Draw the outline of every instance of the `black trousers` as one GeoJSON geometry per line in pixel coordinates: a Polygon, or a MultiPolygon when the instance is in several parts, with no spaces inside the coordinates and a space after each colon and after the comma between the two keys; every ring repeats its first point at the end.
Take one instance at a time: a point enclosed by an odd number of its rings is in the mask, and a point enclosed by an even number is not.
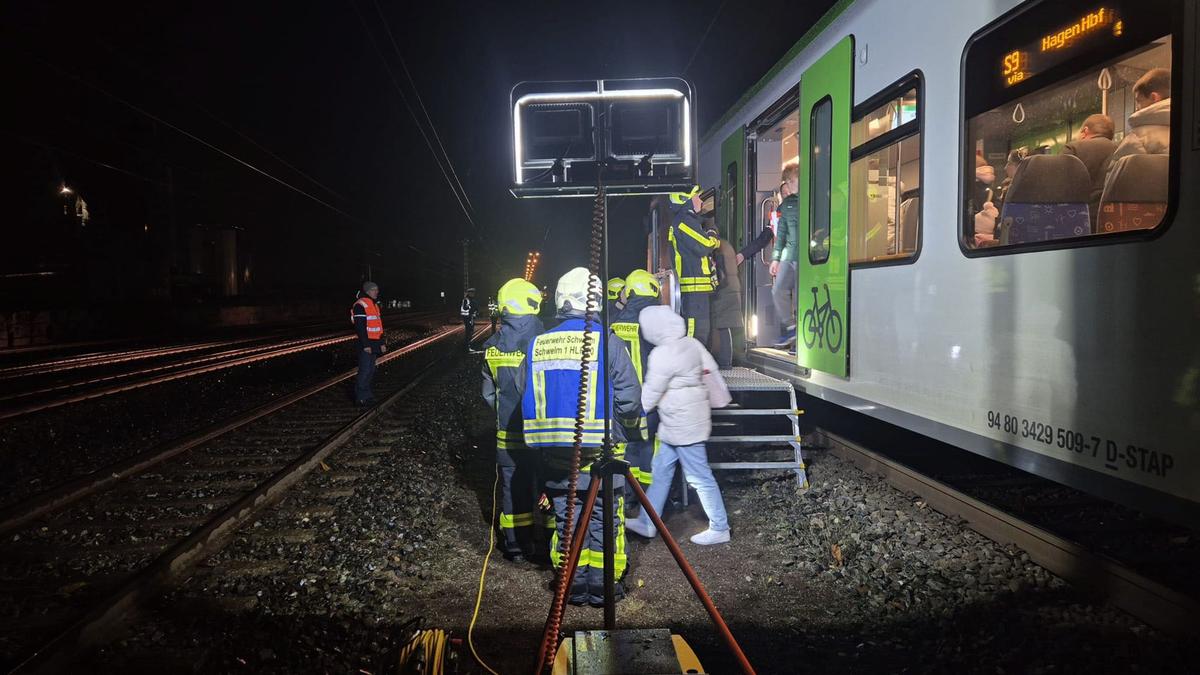
{"type": "Polygon", "coordinates": [[[546,555],[546,534],[537,530],[545,530],[544,522],[536,506],[537,496],[541,488],[538,483],[539,451],[525,448],[513,450],[497,449],[497,463],[500,474],[500,504],[499,527],[501,552],[508,557],[519,555],[527,557],[539,554],[546,555]]]}
{"type": "Polygon", "coordinates": [[[681,313],[687,324],[687,335],[695,338],[707,346],[710,336],[711,325],[710,314],[710,307],[711,293],[701,292],[681,293],[681,313]]]}

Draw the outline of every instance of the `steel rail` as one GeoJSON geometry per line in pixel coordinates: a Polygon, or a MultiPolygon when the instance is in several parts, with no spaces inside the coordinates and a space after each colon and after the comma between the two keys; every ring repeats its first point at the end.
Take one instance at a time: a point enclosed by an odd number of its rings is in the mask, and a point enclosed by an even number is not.
{"type": "Polygon", "coordinates": [[[1079,588],[1099,594],[1117,607],[1164,633],[1181,638],[1200,638],[1200,602],[1142,575],[1113,559],[1097,553],[968,495],[946,484],[823,429],[819,432],[826,438],[834,454],[857,465],[867,472],[879,475],[899,489],[917,494],[933,508],[944,514],[961,517],[978,533],[1002,545],[1014,545],[1026,552],[1031,560],[1079,588]]]}
{"type": "MultiPolygon", "coordinates": [[[[186,573],[197,563],[220,550],[240,526],[259,512],[277,502],[285,492],[318,466],[334,451],[344,445],[382,412],[394,404],[421,382],[440,363],[436,361],[423,367],[409,382],[382,401],[327,437],[315,447],[302,453],[280,470],[235,501],[185,538],[171,546],[142,569],[132,575],[116,590],[94,605],[81,617],[14,667],[10,672],[68,672],[78,650],[100,644],[117,632],[140,604],[186,573]]],[[[379,361],[394,359],[460,331],[463,327],[454,327],[384,357],[379,361]]]]}
{"type": "MultiPolygon", "coordinates": [[[[0,509],[0,537],[5,535],[83,498],[105,490],[119,482],[137,475],[160,463],[327,389],[355,376],[357,367],[340,373],[206,428],[113,463],[39,493],[24,501],[0,509]]],[[[378,359],[377,364],[382,364],[405,355],[463,330],[461,325],[446,329],[398,348],[378,359]]]]}
{"type": "Polygon", "coordinates": [[[85,386],[99,384],[178,369],[184,369],[207,363],[230,361],[246,356],[284,350],[300,345],[330,344],[355,339],[355,335],[346,335],[344,331],[316,336],[294,339],[271,344],[229,350],[187,360],[102,376],[1,395],[0,402],[69,390],[85,386]]]}
{"type": "MultiPolygon", "coordinates": [[[[74,395],[8,410],[0,411],[0,420],[13,418],[53,408],[184,378],[319,348],[355,339],[353,334],[316,342],[293,341],[303,343],[295,346],[233,359],[206,366],[185,369],[144,380],[89,391],[74,395]]],[[[153,369],[145,369],[137,374],[160,371],[176,366],[165,366],[153,369]]],[[[203,361],[212,361],[207,356],[203,361]]],[[[264,351],[256,348],[256,352],[264,351]]],[[[6,400],[0,396],[0,401],[6,400]]]]}
{"type": "Polygon", "coordinates": [[[0,380],[17,378],[91,367],[97,367],[171,355],[210,348],[228,347],[237,344],[256,341],[269,340],[270,336],[261,336],[253,338],[244,338],[235,340],[213,341],[172,346],[149,347],[140,349],[115,352],[98,352],[57,360],[0,368],[0,380]]]}
{"type": "MultiPolygon", "coordinates": [[[[110,352],[91,352],[53,360],[12,366],[0,367],[0,380],[39,375],[46,373],[90,367],[97,367],[166,356],[209,348],[227,347],[244,343],[277,339],[287,332],[277,330],[272,334],[171,345],[164,345],[110,352]]],[[[395,315],[386,315],[387,319],[410,321],[416,319],[430,318],[446,314],[441,311],[424,311],[395,315]]],[[[327,321],[314,324],[301,324],[312,328],[323,326],[328,327],[333,323],[327,321]]]]}

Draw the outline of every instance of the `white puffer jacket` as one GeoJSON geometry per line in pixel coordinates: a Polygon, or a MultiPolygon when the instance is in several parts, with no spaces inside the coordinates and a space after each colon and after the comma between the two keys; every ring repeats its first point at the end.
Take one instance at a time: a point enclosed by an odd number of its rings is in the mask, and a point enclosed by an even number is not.
{"type": "Polygon", "coordinates": [[[1123,139],[1109,160],[1110,167],[1119,159],[1125,156],[1135,154],[1169,154],[1170,136],[1171,101],[1168,97],[1133,112],[1128,119],[1129,127],[1123,139]]]}
{"type": "Polygon", "coordinates": [[[707,441],[711,432],[711,416],[708,392],[703,379],[703,371],[718,372],[718,365],[700,342],[686,335],[686,327],[683,318],[666,306],[657,305],[641,310],[639,321],[643,337],[655,346],[649,355],[642,391],[642,404],[647,413],[656,408],[659,412],[658,436],[663,442],[676,446],[689,445],[707,441]]]}

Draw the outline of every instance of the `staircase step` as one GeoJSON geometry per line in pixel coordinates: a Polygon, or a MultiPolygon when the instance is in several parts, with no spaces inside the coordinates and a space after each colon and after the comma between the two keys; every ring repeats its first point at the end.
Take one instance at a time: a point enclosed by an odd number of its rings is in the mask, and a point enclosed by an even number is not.
{"type": "Polygon", "coordinates": [[[791,417],[805,413],[804,411],[785,408],[720,408],[711,410],[713,415],[761,416],[770,415],[785,415],[791,417]]]}
{"type": "Polygon", "coordinates": [[[749,444],[760,443],[764,444],[771,443],[800,443],[801,437],[797,435],[755,435],[753,436],[713,436],[709,438],[708,443],[724,443],[749,444]]]}

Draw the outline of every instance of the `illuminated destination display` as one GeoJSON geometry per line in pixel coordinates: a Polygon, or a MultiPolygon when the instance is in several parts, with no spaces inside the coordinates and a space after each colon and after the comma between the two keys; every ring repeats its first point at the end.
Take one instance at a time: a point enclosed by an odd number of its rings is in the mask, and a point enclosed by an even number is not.
{"type": "Polygon", "coordinates": [[[1042,36],[1038,41],[1008,52],[1003,55],[1000,66],[1000,75],[1006,87],[1011,87],[1047,69],[1072,57],[1084,46],[1102,38],[1119,38],[1125,33],[1124,22],[1112,9],[1102,7],[1089,12],[1067,25],[1058,27],[1042,36]]]}

